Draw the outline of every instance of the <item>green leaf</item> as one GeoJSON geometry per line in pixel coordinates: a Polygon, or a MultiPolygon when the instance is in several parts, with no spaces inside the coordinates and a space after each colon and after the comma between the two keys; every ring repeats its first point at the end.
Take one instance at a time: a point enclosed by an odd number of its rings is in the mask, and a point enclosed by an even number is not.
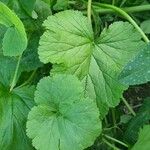
{"type": "Polygon", "coordinates": [[[22,36],[18,31],[16,28],[12,27],[10,27],[6,32],[3,39],[3,50],[4,50],[3,52],[5,56],[15,56],[21,54],[22,54],[22,50],[24,49],[24,45],[22,43],[22,36]]]}
{"type": "Polygon", "coordinates": [[[67,9],[68,5],[68,0],[57,0],[56,4],[53,6],[53,9],[56,10],[63,10],[67,9]]]}
{"type": "Polygon", "coordinates": [[[88,98],[84,98],[84,90],[81,84],[78,79],[73,76],[69,75],[55,75],[57,76],[43,78],[39,83],[37,87],[37,91],[35,93],[35,102],[38,104],[31,111],[28,116],[27,129],[27,135],[33,139],[32,143],[35,148],[41,150],[71,150],[69,149],[76,150],[82,150],[92,145],[97,136],[100,134],[101,128],[101,124],[99,118],[99,114],[98,109],[95,102],[88,98]]]}
{"type": "Polygon", "coordinates": [[[31,1],[27,0],[19,0],[20,3],[23,8],[26,12],[28,14],[31,16],[32,16],[32,11],[33,11],[36,0],[29,0],[31,1]]]}
{"type": "Polygon", "coordinates": [[[45,2],[41,0],[37,0],[35,4],[35,12],[36,12],[38,16],[38,21],[40,18],[40,24],[50,15],[52,14],[50,7],[50,5],[45,2]]]}
{"type": "Polygon", "coordinates": [[[128,120],[131,120],[132,116],[130,115],[125,115],[127,114],[120,116],[120,123],[118,124],[126,124],[130,121],[128,120]]]}
{"type": "Polygon", "coordinates": [[[127,64],[120,75],[120,77],[119,77],[121,82],[127,85],[131,85],[142,84],[147,82],[150,81],[150,68],[149,63],[150,65],[150,44],[147,45],[140,51],[138,55],[127,64]]]}
{"type": "Polygon", "coordinates": [[[27,46],[27,39],[25,31],[23,24],[19,18],[17,17],[15,13],[11,11],[8,7],[1,2],[0,3],[0,24],[1,24],[5,25],[8,29],[5,34],[4,37],[2,45],[3,45],[3,54],[6,56],[17,56],[21,55],[26,48],[27,46]]]}
{"type": "Polygon", "coordinates": [[[150,121],[150,98],[146,98],[148,99],[145,99],[142,106],[138,112],[137,111],[136,117],[134,117],[130,120],[128,125],[127,126],[127,130],[125,132],[124,137],[125,141],[126,141],[131,144],[134,144],[136,141],[138,137],[138,133],[140,129],[142,126],[150,121]]]}
{"type": "Polygon", "coordinates": [[[99,38],[94,40],[94,37],[91,24],[88,23],[88,19],[81,12],[68,10],[61,12],[49,17],[43,24],[46,28],[46,30],[40,41],[40,45],[38,53],[41,61],[45,63],[51,62],[56,65],[54,65],[53,73],[57,73],[61,71],[77,75],[84,84],[85,89],[87,93],[92,99],[96,99],[99,107],[101,106],[101,103],[107,104],[108,106],[113,107],[119,103],[123,90],[128,88],[118,82],[118,76],[124,65],[137,53],[138,49],[143,43],[140,36],[136,31],[133,26],[126,22],[117,22],[111,25],[108,29],[106,27],[101,34],[99,38]]]}
{"type": "Polygon", "coordinates": [[[145,125],[140,131],[138,141],[137,142],[132,149],[133,150],[149,150],[150,148],[150,133],[149,135],[150,131],[150,125],[145,125]]]}
{"type": "Polygon", "coordinates": [[[29,71],[37,69],[37,68],[42,66],[43,65],[40,61],[38,57],[37,51],[38,47],[38,45],[41,33],[35,32],[31,34],[30,33],[30,38],[28,39],[29,43],[28,41],[28,46],[24,53],[23,54],[21,61],[21,64],[20,64],[23,71],[29,71]]]}
{"type": "Polygon", "coordinates": [[[31,142],[26,135],[25,126],[26,121],[29,110],[33,107],[34,103],[33,99],[34,95],[34,87],[28,87],[16,88],[11,92],[9,91],[10,87],[9,86],[12,80],[12,78],[14,74],[16,65],[16,61],[14,59],[7,57],[0,57],[0,108],[0,149],[3,150],[32,150],[33,148],[31,144],[31,142]]]}
{"type": "Polygon", "coordinates": [[[4,86],[8,86],[9,88],[9,86],[12,81],[15,71],[16,65],[17,65],[17,61],[14,59],[10,59],[12,58],[0,56],[0,84],[1,82],[4,86]]]}
{"type": "Polygon", "coordinates": [[[141,28],[145,33],[150,34],[150,19],[148,20],[146,20],[141,23],[141,28]]]}
{"type": "Polygon", "coordinates": [[[8,4],[10,0],[0,0],[2,2],[6,4],[8,4]]]}

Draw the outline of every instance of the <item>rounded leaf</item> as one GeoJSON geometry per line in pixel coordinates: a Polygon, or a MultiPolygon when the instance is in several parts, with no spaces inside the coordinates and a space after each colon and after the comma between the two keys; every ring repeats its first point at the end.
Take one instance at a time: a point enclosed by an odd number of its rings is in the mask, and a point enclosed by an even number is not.
{"type": "Polygon", "coordinates": [[[37,90],[35,95],[35,99],[38,105],[38,106],[34,107],[29,114],[28,118],[27,127],[27,135],[34,140],[32,141],[34,148],[41,150],[71,150],[69,149],[76,150],[82,150],[92,145],[95,139],[97,138],[101,131],[101,123],[99,119],[99,112],[95,102],[88,98],[84,98],[82,94],[84,89],[80,88],[81,84],[78,79],[73,76],[69,75],[70,76],[62,75],[58,75],[53,77],[49,77],[42,79],[38,85],[37,90]]]}

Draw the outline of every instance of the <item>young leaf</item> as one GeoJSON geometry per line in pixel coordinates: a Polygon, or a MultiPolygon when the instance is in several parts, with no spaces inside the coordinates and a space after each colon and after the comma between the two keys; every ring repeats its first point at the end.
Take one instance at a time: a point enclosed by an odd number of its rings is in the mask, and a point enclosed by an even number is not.
{"type": "Polygon", "coordinates": [[[104,29],[99,38],[95,40],[94,39],[92,28],[91,24],[88,23],[87,17],[83,16],[81,12],[68,10],[61,12],[49,17],[44,23],[46,30],[40,41],[40,45],[38,53],[41,61],[45,63],[51,62],[51,63],[55,64],[53,72],[57,72],[61,71],[77,75],[85,84],[85,89],[91,98],[97,99],[97,103],[100,107],[101,103],[104,103],[111,107],[115,106],[119,103],[121,95],[123,91],[126,87],[118,82],[118,76],[121,70],[128,60],[132,58],[136,54],[138,49],[143,43],[140,36],[133,27],[133,26],[126,22],[117,22],[111,25],[108,29],[104,29]]]}
{"type": "Polygon", "coordinates": [[[27,46],[27,39],[25,31],[23,24],[20,19],[16,16],[14,12],[13,12],[5,5],[1,2],[0,3],[0,24],[1,24],[5,25],[8,29],[5,34],[4,37],[2,45],[3,45],[3,54],[6,56],[17,56],[21,55],[26,48],[27,46]]]}
{"type": "Polygon", "coordinates": [[[68,0],[57,0],[56,4],[53,6],[53,9],[56,10],[65,10],[68,6],[68,0]]]}
{"type": "Polygon", "coordinates": [[[32,11],[33,11],[36,0],[29,0],[31,1],[27,0],[19,0],[20,3],[23,8],[26,12],[28,14],[31,16],[32,16],[32,11]]]}
{"type": "Polygon", "coordinates": [[[150,61],[150,44],[149,44],[145,47],[144,47],[142,51],[133,59],[128,63],[120,75],[120,77],[119,77],[121,82],[127,85],[131,85],[142,84],[147,82],[150,81],[150,65],[149,67],[150,61]]]}
{"type": "Polygon", "coordinates": [[[132,149],[133,150],[149,150],[150,148],[150,133],[149,135],[150,131],[150,125],[145,125],[140,131],[138,141],[137,142],[132,149]]]}
{"type": "Polygon", "coordinates": [[[141,28],[146,34],[150,34],[150,19],[148,20],[146,20],[141,23],[141,28]]]}
{"type": "Polygon", "coordinates": [[[95,102],[88,98],[84,98],[84,90],[81,84],[78,79],[73,76],[69,75],[57,75],[53,77],[47,77],[41,80],[37,86],[37,90],[35,94],[35,102],[38,104],[31,111],[29,114],[27,124],[27,135],[34,140],[32,141],[34,148],[41,150],[71,150],[69,149],[76,150],[82,150],[92,145],[97,136],[100,134],[101,128],[101,124],[99,118],[99,114],[98,109],[95,102]]]}
{"type": "Polygon", "coordinates": [[[40,21],[40,26],[44,20],[50,15],[52,14],[50,7],[50,4],[46,3],[46,1],[38,0],[36,0],[35,7],[35,12],[36,12],[38,16],[38,20],[36,21],[40,21]]]}
{"type": "Polygon", "coordinates": [[[34,94],[34,87],[26,87],[18,88],[14,89],[11,93],[9,90],[11,81],[14,74],[16,65],[16,61],[10,58],[6,57],[0,57],[0,108],[0,149],[3,150],[28,150],[32,150],[33,148],[31,144],[31,141],[27,138],[25,130],[25,125],[27,118],[28,113],[31,108],[34,104],[33,98],[34,94]]]}

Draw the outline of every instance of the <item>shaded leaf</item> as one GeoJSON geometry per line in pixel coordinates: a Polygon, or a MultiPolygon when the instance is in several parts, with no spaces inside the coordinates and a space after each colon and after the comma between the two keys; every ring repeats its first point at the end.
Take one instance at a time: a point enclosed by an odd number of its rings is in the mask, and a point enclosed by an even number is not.
{"type": "Polygon", "coordinates": [[[144,124],[149,122],[150,118],[150,98],[147,98],[143,103],[143,104],[139,111],[136,115],[136,117],[132,118],[129,122],[128,127],[127,125],[127,129],[125,133],[124,138],[128,143],[133,144],[135,143],[138,137],[138,133],[140,129],[144,124]]]}
{"type": "Polygon", "coordinates": [[[140,130],[139,135],[139,137],[137,142],[132,149],[133,150],[149,150],[150,148],[150,133],[149,135],[150,131],[150,125],[146,125],[140,130]]]}
{"type": "Polygon", "coordinates": [[[24,53],[23,54],[21,61],[21,67],[23,71],[29,71],[37,69],[37,68],[42,66],[42,64],[39,59],[38,56],[37,52],[39,40],[41,33],[35,32],[31,34],[29,39],[28,46],[24,53]]]}
{"type": "Polygon", "coordinates": [[[53,6],[53,9],[56,10],[63,10],[67,9],[68,5],[68,0],[57,0],[56,4],[53,6]]]}
{"type": "Polygon", "coordinates": [[[32,11],[33,11],[36,0],[29,0],[31,1],[27,0],[19,0],[20,3],[23,8],[26,12],[27,13],[31,16],[32,16],[32,11]]]}

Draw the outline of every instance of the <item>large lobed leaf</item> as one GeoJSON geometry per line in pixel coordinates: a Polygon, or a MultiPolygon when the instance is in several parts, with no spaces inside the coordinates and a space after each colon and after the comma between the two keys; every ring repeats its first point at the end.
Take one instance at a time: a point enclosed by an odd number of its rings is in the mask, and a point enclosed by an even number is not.
{"type": "Polygon", "coordinates": [[[35,94],[35,101],[37,105],[33,108],[29,114],[27,125],[27,135],[33,139],[32,143],[35,148],[41,150],[82,150],[92,145],[94,141],[101,131],[101,124],[99,118],[99,114],[98,109],[95,102],[88,98],[84,98],[84,90],[81,84],[78,79],[73,76],[69,75],[55,75],[57,76],[43,78],[39,83],[37,87],[37,90],[35,94]]]}
{"type": "Polygon", "coordinates": [[[133,26],[126,22],[117,22],[111,25],[108,29],[104,29],[98,39],[94,39],[94,37],[91,24],[88,23],[87,17],[83,16],[81,12],[69,10],[55,14],[54,16],[50,16],[44,23],[46,30],[42,37],[40,41],[39,54],[40,60],[45,63],[50,62],[54,64],[53,73],[63,72],[77,75],[84,85],[87,95],[97,100],[98,105],[100,108],[102,103],[110,107],[114,107],[119,103],[123,90],[127,88],[127,87],[118,82],[118,76],[123,67],[137,52],[139,48],[143,43],[140,36],[136,31],[133,26]]]}
{"type": "Polygon", "coordinates": [[[31,141],[27,138],[25,130],[25,127],[28,113],[33,106],[34,104],[33,98],[34,96],[34,87],[27,87],[17,88],[10,92],[9,90],[10,88],[9,86],[12,81],[12,78],[14,74],[16,65],[16,61],[13,59],[6,57],[4,57],[0,56],[0,115],[0,149],[3,150],[32,150],[33,148],[31,144],[31,141]]]}

